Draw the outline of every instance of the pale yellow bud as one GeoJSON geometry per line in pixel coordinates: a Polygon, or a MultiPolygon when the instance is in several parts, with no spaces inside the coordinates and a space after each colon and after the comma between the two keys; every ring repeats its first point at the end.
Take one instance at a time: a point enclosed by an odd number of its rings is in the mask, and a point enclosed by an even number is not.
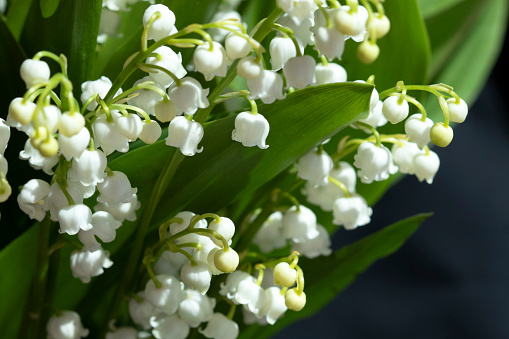
{"type": "Polygon", "coordinates": [[[289,264],[285,262],[281,262],[275,266],[273,273],[274,283],[283,287],[291,287],[295,282],[297,277],[297,273],[295,269],[291,268],[289,264]]]}
{"type": "Polygon", "coordinates": [[[288,290],[285,295],[285,304],[287,308],[294,311],[298,311],[302,310],[306,303],[306,294],[303,292],[299,293],[296,287],[288,290]]]}
{"type": "Polygon", "coordinates": [[[447,147],[451,142],[453,138],[453,130],[450,126],[446,127],[441,123],[439,122],[434,124],[430,131],[430,136],[431,142],[440,147],[447,147]]]}
{"type": "Polygon", "coordinates": [[[41,154],[42,155],[48,158],[53,156],[58,152],[59,146],[58,142],[52,135],[51,137],[41,142],[38,149],[41,154]]]}
{"type": "Polygon", "coordinates": [[[217,251],[214,256],[214,264],[217,269],[225,273],[230,273],[236,270],[239,263],[239,257],[236,251],[231,248],[226,249],[217,251]]]}
{"type": "Polygon", "coordinates": [[[380,49],[378,45],[376,43],[372,43],[368,40],[364,40],[358,47],[357,50],[357,56],[360,61],[366,64],[369,64],[375,61],[378,57],[380,53],[380,49]]]}

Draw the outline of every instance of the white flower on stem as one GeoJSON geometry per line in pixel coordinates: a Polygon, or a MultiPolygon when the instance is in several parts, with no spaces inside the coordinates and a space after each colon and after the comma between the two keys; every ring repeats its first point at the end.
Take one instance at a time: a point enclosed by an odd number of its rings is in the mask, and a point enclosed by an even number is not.
{"type": "MultiPolygon", "coordinates": [[[[164,99],[159,93],[151,89],[140,89],[132,93],[137,95],[129,100],[129,103],[140,108],[150,115],[155,115],[155,108],[156,104],[164,99]]],[[[133,87],[145,82],[153,80],[148,76],[146,76],[134,83],[133,87]]],[[[158,88],[164,93],[164,88],[157,83],[151,85],[158,88]]]]}
{"type": "Polygon", "coordinates": [[[248,56],[243,58],[238,62],[237,67],[237,71],[238,75],[248,80],[250,79],[254,79],[260,76],[263,70],[263,68],[260,62],[256,61],[256,57],[248,56]]]}
{"type": "Polygon", "coordinates": [[[69,161],[78,156],[89,146],[90,142],[90,134],[89,130],[84,126],[78,133],[70,137],[68,137],[62,134],[58,134],[58,140],[61,152],[67,161],[69,161]]]}
{"type": "Polygon", "coordinates": [[[141,204],[138,200],[136,194],[133,194],[128,203],[121,203],[114,205],[110,205],[107,203],[99,203],[93,207],[95,211],[105,211],[109,213],[114,216],[114,218],[122,222],[125,220],[132,221],[136,220],[136,212],[139,208],[141,204]]]}
{"type": "Polygon", "coordinates": [[[209,102],[207,96],[209,92],[209,89],[203,89],[200,83],[195,79],[190,77],[186,77],[181,80],[180,86],[175,83],[170,86],[168,90],[169,99],[175,104],[178,112],[184,112],[190,114],[194,114],[198,108],[205,108],[209,106],[209,102]]]}
{"type": "MultiPolygon", "coordinates": [[[[218,10],[213,16],[210,22],[214,22],[226,20],[233,20],[239,22],[242,20],[241,15],[237,11],[233,10],[218,10]]],[[[218,41],[223,41],[230,32],[231,31],[220,28],[215,27],[208,30],[213,40],[218,41]]],[[[240,31],[240,28],[234,25],[225,25],[228,27],[240,31]]]]}
{"type": "MultiPolygon", "coordinates": [[[[195,213],[188,211],[183,211],[178,213],[172,218],[179,218],[183,220],[180,222],[176,222],[172,223],[169,225],[169,229],[170,235],[174,235],[186,229],[189,225],[191,220],[195,215],[195,213]]],[[[201,219],[193,226],[196,228],[207,228],[207,222],[205,219],[201,219]]]]}
{"type": "Polygon", "coordinates": [[[178,315],[189,324],[190,327],[194,328],[198,327],[200,323],[207,322],[212,318],[213,314],[213,310],[217,301],[213,298],[210,298],[194,290],[185,290],[186,294],[186,298],[179,304],[178,315]]]}
{"type": "Polygon", "coordinates": [[[457,103],[455,98],[450,98],[446,101],[449,111],[449,115],[450,121],[460,123],[464,122],[468,114],[468,106],[466,102],[462,99],[460,97],[460,101],[461,102],[457,103]]]}
{"type": "Polygon", "coordinates": [[[415,156],[424,152],[425,151],[420,150],[417,144],[403,140],[399,140],[398,142],[393,144],[391,150],[395,164],[399,167],[399,172],[407,174],[415,174],[414,164],[414,160],[415,156]]]}
{"type": "Polygon", "coordinates": [[[314,24],[314,18],[305,18],[301,20],[296,19],[290,15],[285,14],[278,19],[278,23],[289,28],[293,31],[294,35],[298,42],[302,50],[308,45],[312,45],[315,43],[315,39],[314,35],[310,30],[314,24]]]}
{"type": "Polygon", "coordinates": [[[195,66],[195,70],[203,74],[206,81],[210,81],[216,76],[224,77],[226,75],[227,67],[227,60],[226,51],[220,43],[213,41],[213,50],[210,50],[210,45],[208,42],[197,47],[196,48],[193,57],[193,61],[195,66]]]}
{"type": "Polygon", "coordinates": [[[45,174],[51,175],[54,173],[52,169],[58,162],[58,156],[56,155],[49,157],[45,157],[36,149],[32,145],[29,138],[25,144],[24,150],[20,151],[19,156],[20,159],[29,161],[30,166],[37,170],[42,169],[45,174]]]}
{"type": "Polygon", "coordinates": [[[264,291],[260,286],[256,284],[256,279],[249,274],[243,271],[234,271],[233,273],[229,274],[225,283],[221,283],[219,293],[231,300],[236,304],[246,305],[249,310],[253,313],[258,314],[265,302],[265,295],[264,291]]]}
{"type": "Polygon", "coordinates": [[[403,99],[401,103],[399,102],[400,96],[391,96],[384,100],[382,111],[385,117],[389,121],[393,124],[396,124],[406,119],[409,113],[409,107],[408,102],[403,99]]]}
{"type": "Polygon", "coordinates": [[[176,20],[175,15],[167,6],[160,4],[156,4],[148,7],[145,11],[143,17],[143,26],[146,27],[150,19],[154,13],[159,12],[159,17],[153,21],[150,28],[148,32],[148,39],[152,39],[156,41],[160,40],[170,35],[175,29],[175,22],[176,20]]]}
{"type": "Polygon", "coordinates": [[[422,114],[418,113],[411,116],[405,121],[405,132],[408,137],[408,141],[415,143],[422,149],[430,142],[430,130],[434,123],[431,119],[427,118],[422,122],[422,114]]]}
{"type": "Polygon", "coordinates": [[[32,179],[23,186],[17,198],[18,205],[22,211],[28,215],[30,219],[34,219],[40,221],[42,221],[44,218],[48,209],[47,204],[45,204],[45,200],[48,195],[50,191],[50,185],[46,182],[42,180],[38,179],[32,179]]]}
{"type": "Polygon", "coordinates": [[[44,106],[42,110],[38,111],[36,114],[36,118],[40,126],[45,126],[50,134],[51,134],[56,132],[58,128],[61,116],[62,115],[60,110],[57,106],[53,105],[47,105],[49,106],[44,106]]]}
{"type": "Polygon", "coordinates": [[[354,165],[359,169],[358,174],[359,177],[363,183],[370,183],[374,181],[380,181],[387,180],[391,174],[395,174],[398,170],[397,166],[394,165],[392,155],[389,149],[383,145],[377,146],[373,143],[369,142],[363,142],[358,148],[357,153],[354,157],[354,165]]]}
{"type": "Polygon", "coordinates": [[[41,60],[25,59],[21,65],[20,71],[20,75],[26,85],[27,89],[37,84],[45,82],[49,80],[51,72],[49,67],[46,62],[41,60]]]}
{"type": "Polygon", "coordinates": [[[71,137],[75,135],[81,131],[85,126],[85,120],[82,114],[78,112],[73,113],[69,112],[64,112],[60,117],[58,125],[59,135],[62,134],[67,137],[71,137]]]}
{"type": "Polygon", "coordinates": [[[143,129],[143,124],[140,117],[136,114],[129,114],[127,115],[122,115],[117,118],[115,122],[115,127],[117,132],[122,135],[128,138],[129,141],[133,141],[137,140],[143,129]]]}
{"type": "Polygon", "coordinates": [[[138,298],[129,298],[128,308],[129,314],[133,322],[138,325],[142,327],[143,329],[148,330],[151,328],[150,322],[150,318],[155,315],[156,311],[155,312],[154,307],[145,297],[145,293],[142,291],[137,293],[138,298]]]}
{"type": "Polygon", "coordinates": [[[92,229],[86,231],[81,229],[78,234],[78,238],[83,244],[85,249],[89,250],[90,252],[94,252],[102,248],[96,238],[97,237],[105,243],[111,242],[115,239],[116,235],[116,231],[122,224],[121,222],[115,219],[112,215],[107,212],[103,211],[98,211],[93,214],[91,219],[92,229]]]}
{"type": "Polygon", "coordinates": [[[279,287],[274,286],[266,289],[265,292],[265,301],[262,308],[259,313],[259,316],[265,317],[267,322],[272,325],[286,312],[287,308],[285,304],[285,299],[284,295],[281,295],[281,291],[279,287]]]}
{"type": "Polygon", "coordinates": [[[265,253],[268,253],[276,249],[284,247],[286,244],[286,239],[282,236],[282,231],[283,223],[282,225],[283,214],[280,212],[273,212],[269,217],[262,225],[258,231],[253,239],[253,243],[260,247],[261,251],[265,253]]]}
{"type": "Polygon", "coordinates": [[[316,217],[312,210],[302,205],[298,206],[293,206],[284,213],[283,220],[283,236],[297,243],[303,242],[309,239],[315,238],[318,234],[317,228],[316,217]]]}
{"type": "Polygon", "coordinates": [[[329,63],[326,65],[320,63],[316,65],[315,72],[315,84],[318,85],[334,83],[345,82],[347,81],[347,75],[346,71],[343,67],[338,64],[334,63],[329,63]]]}
{"type": "Polygon", "coordinates": [[[78,313],[71,311],[62,311],[60,314],[51,316],[46,326],[47,334],[47,339],[79,339],[88,336],[89,330],[84,327],[81,321],[81,319],[78,313]]]}
{"type": "Polygon", "coordinates": [[[0,120],[0,155],[3,155],[7,146],[11,134],[9,126],[5,124],[5,122],[1,117],[0,120]]]}
{"type": "MultiPolygon", "coordinates": [[[[112,87],[112,83],[110,79],[102,75],[101,78],[93,81],[88,81],[84,82],[81,86],[82,93],[80,98],[83,106],[89,98],[93,96],[94,98],[98,95],[103,99],[111,88],[112,87]]],[[[95,99],[87,106],[87,110],[92,111],[96,109],[98,104],[95,99]]],[[[122,93],[122,91],[120,88],[115,95],[116,96],[122,93]]]]}
{"type": "Polygon", "coordinates": [[[126,327],[122,327],[114,329],[108,332],[105,339],[136,339],[138,338],[138,334],[137,330],[133,327],[129,327],[125,326],[126,327]]]}
{"type": "Polygon", "coordinates": [[[297,22],[299,22],[307,18],[313,18],[313,14],[317,7],[317,6],[314,0],[278,0],[277,4],[282,10],[288,14],[297,22]]]}
{"type": "MultiPolygon", "coordinates": [[[[10,103],[8,110],[8,115],[7,120],[9,123],[9,117],[13,119],[18,123],[22,125],[26,125],[31,122],[36,108],[36,106],[33,102],[29,101],[24,102],[23,98],[19,97],[13,99],[10,103]]],[[[19,127],[12,124],[9,125],[12,127],[16,127],[17,129],[21,129],[19,127]]]]}
{"type": "MultiPolygon", "coordinates": [[[[220,217],[219,223],[214,220],[209,224],[208,229],[213,230],[217,232],[227,241],[231,240],[235,232],[235,226],[231,219],[224,217],[220,217]]],[[[222,246],[222,242],[211,235],[210,238],[217,246],[222,246]]]]}
{"type": "Polygon", "coordinates": [[[80,181],[84,186],[94,186],[99,183],[102,183],[106,175],[105,171],[107,164],[107,159],[105,154],[99,150],[84,150],[80,155],[74,158],[71,169],[68,173],[68,176],[70,180],[80,181]]]}
{"type": "Polygon", "coordinates": [[[183,339],[187,337],[189,333],[190,328],[186,321],[182,320],[178,315],[157,314],[150,319],[150,323],[153,328],[152,331],[152,335],[157,339],[183,339]]]}
{"type": "Polygon", "coordinates": [[[59,233],[66,233],[70,235],[76,234],[81,230],[87,231],[93,229],[92,222],[92,213],[89,207],[83,204],[77,204],[64,207],[58,211],[58,219],[60,226],[59,233]]]}
{"type": "Polygon", "coordinates": [[[180,276],[181,280],[187,285],[197,290],[203,294],[205,294],[209,289],[212,276],[212,273],[207,264],[197,263],[197,265],[194,265],[190,262],[185,263],[181,269],[180,276]]]}
{"type": "Polygon", "coordinates": [[[286,78],[287,82],[287,86],[296,88],[297,89],[302,89],[306,87],[312,83],[314,75],[316,64],[315,60],[311,56],[307,55],[300,56],[291,58],[284,64],[283,68],[283,72],[286,78]]]}
{"type": "MultiPolygon", "coordinates": [[[[184,77],[188,73],[185,69],[182,64],[182,57],[180,53],[176,53],[169,47],[165,46],[161,46],[154,50],[153,54],[159,55],[157,57],[153,56],[147,58],[145,63],[162,67],[173,73],[176,77],[180,79],[184,77]]],[[[155,70],[148,75],[157,83],[166,88],[171,85],[174,81],[171,76],[164,72],[159,70],[155,70]]]]}
{"type": "Polygon", "coordinates": [[[177,311],[179,303],[184,299],[186,295],[183,291],[183,285],[176,277],[169,275],[157,275],[156,278],[161,284],[160,288],[156,287],[154,282],[151,278],[147,283],[144,291],[146,300],[147,300],[158,310],[168,315],[172,315],[177,311]]]}
{"type": "Polygon", "coordinates": [[[227,57],[231,61],[242,58],[246,57],[250,53],[252,49],[252,45],[244,38],[234,33],[230,33],[226,38],[225,43],[225,49],[227,57]]]}
{"type": "Polygon", "coordinates": [[[158,122],[153,120],[149,121],[149,122],[145,120],[143,123],[142,128],[141,134],[139,136],[140,140],[147,144],[152,144],[156,142],[160,137],[162,133],[162,131],[161,127],[158,122]]]}
{"type": "Polygon", "coordinates": [[[280,100],[284,99],[286,95],[282,93],[283,87],[283,80],[281,76],[277,73],[267,70],[263,70],[258,77],[247,80],[247,85],[251,94],[247,97],[252,100],[259,99],[264,103],[269,104],[273,103],[276,99],[280,100]]]}
{"type": "Polygon", "coordinates": [[[117,171],[112,171],[111,173],[105,176],[103,181],[96,186],[100,194],[97,199],[98,202],[103,203],[107,203],[110,205],[115,205],[121,202],[125,203],[129,202],[133,194],[137,193],[137,188],[132,188],[128,177],[123,172],[117,171]]]}
{"type": "MultiPolygon", "coordinates": [[[[69,205],[69,201],[57,182],[55,182],[50,186],[50,190],[44,203],[46,208],[48,208],[50,212],[50,216],[51,220],[55,221],[59,221],[59,211],[63,208],[69,205]]],[[[83,201],[83,193],[78,182],[67,181],[65,189],[72,199],[75,204],[81,204],[83,201]]]]}
{"type": "Polygon", "coordinates": [[[311,185],[316,186],[320,186],[327,185],[328,179],[329,174],[333,167],[333,162],[330,156],[324,151],[319,151],[315,148],[304,155],[297,161],[296,167],[298,171],[297,176],[305,180],[309,181],[311,185]]]}
{"type": "Polygon", "coordinates": [[[93,130],[95,147],[101,147],[105,154],[107,155],[111,154],[114,150],[124,153],[129,150],[129,145],[127,137],[117,132],[115,121],[122,115],[118,112],[112,111],[111,114],[113,120],[109,122],[105,113],[100,116],[93,122],[92,127],[93,130]]]}
{"type": "Polygon", "coordinates": [[[283,287],[290,287],[294,285],[296,281],[297,277],[297,273],[295,269],[290,267],[290,265],[286,262],[280,262],[274,267],[273,274],[273,281],[275,285],[279,285],[283,287]]]}
{"type": "Polygon", "coordinates": [[[208,338],[221,339],[236,339],[239,334],[239,328],[237,324],[232,320],[227,317],[221,313],[214,313],[204,330],[200,330],[198,331],[208,338]]]}
{"type": "MultiPolygon", "coordinates": [[[[177,252],[172,252],[168,250],[169,251],[164,251],[160,258],[156,262],[153,267],[153,270],[156,275],[167,274],[172,275],[176,277],[179,277],[179,272],[182,266],[183,265],[177,265],[173,262],[165,259],[167,259],[167,257],[163,254],[170,253],[174,255],[179,255],[183,257],[184,256],[177,252]]],[[[187,262],[188,259],[184,257],[184,258],[187,262]]]]}
{"type": "MultiPolygon", "coordinates": [[[[379,100],[377,104],[374,109],[370,111],[370,113],[368,117],[364,119],[361,119],[358,121],[369,125],[375,128],[378,127],[384,126],[387,122],[387,120],[383,114],[382,109],[383,105],[382,101],[379,100]]],[[[363,127],[360,128],[367,133],[371,133],[371,130],[363,127]]]]}
{"type": "Polygon", "coordinates": [[[353,230],[359,226],[363,226],[369,223],[371,219],[370,218],[372,214],[372,209],[367,204],[365,199],[361,196],[357,194],[354,194],[349,197],[342,197],[335,200],[333,207],[333,224],[340,226],[342,225],[346,230],[353,230]]]}
{"type": "Polygon", "coordinates": [[[285,37],[276,36],[271,40],[269,48],[270,51],[272,70],[276,71],[282,68],[289,59],[297,56],[296,48],[291,38],[285,37]]]}
{"type": "Polygon", "coordinates": [[[360,42],[364,40],[366,33],[366,26],[367,20],[369,16],[368,12],[366,8],[362,6],[357,6],[357,12],[351,12],[349,6],[341,6],[338,10],[334,12],[334,17],[330,19],[334,20],[335,26],[339,31],[346,35],[346,38],[353,38],[351,39],[357,42],[360,42]]]}
{"type": "Polygon", "coordinates": [[[434,151],[428,150],[429,151],[416,155],[414,158],[414,168],[415,174],[420,182],[421,181],[426,180],[427,184],[432,184],[434,178],[439,168],[440,164],[440,160],[438,156],[434,151]]]}
{"type": "Polygon", "coordinates": [[[241,112],[236,116],[235,123],[235,128],[232,133],[232,139],[235,141],[241,142],[243,146],[250,147],[257,146],[261,149],[265,149],[269,147],[266,143],[266,139],[268,135],[270,128],[269,124],[265,117],[259,113],[253,114],[250,112],[241,112]]]}
{"type": "Polygon", "coordinates": [[[71,254],[70,261],[72,273],[75,278],[79,278],[83,283],[89,283],[92,277],[101,275],[104,271],[104,268],[108,268],[112,266],[113,262],[109,258],[109,252],[100,249],[94,252],[91,252],[85,249],[79,251],[75,251],[71,254]]]}
{"type": "Polygon", "coordinates": [[[166,145],[179,148],[182,153],[187,156],[192,156],[203,151],[203,146],[198,150],[198,145],[203,137],[203,126],[199,123],[193,120],[189,120],[185,117],[181,116],[172,120],[168,128],[168,136],[166,139],[166,145]]]}
{"type": "Polygon", "coordinates": [[[291,242],[291,247],[292,251],[297,251],[302,255],[309,258],[315,258],[322,255],[327,256],[332,253],[331,247],[331,242],[329,234],[325,228],[321,225],[317,223],[317,229],[319,233],[315,238],[309,239],[303,242],[299,243],[291,242]]]}
{"type": "MultiPolygon", "coordinates": [[[[314,12],[315,20],[314,27],[311,28],[311,32],[315,34],[316,48],[320,51],[320,55],[325,55],[329,61],[331,61],[336,58],[341,61],[345,46],[345,35],[333,27],[327,27],[327,23],[323,11],[319,9],[314,12]]],[[[339,9],[324,9],[331,20],[339,9]]]]}

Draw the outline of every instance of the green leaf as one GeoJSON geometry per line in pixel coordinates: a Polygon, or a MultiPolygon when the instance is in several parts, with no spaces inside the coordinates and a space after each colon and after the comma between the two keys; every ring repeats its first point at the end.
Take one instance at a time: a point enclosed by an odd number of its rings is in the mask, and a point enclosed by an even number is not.
{"type": "Polygon", "coordinates": [[[40,5],[42,16],[44,18],[48,18],[52,16],[55,12],[57,9],[60,2],[60,0],[41,0],[40,5]]]}
{"type": "Polygon", "coordinates": [[[19,42],[23,29],[24,25],[30,9],[33,0],[15,0],[10,2],[10,5],[6,17],[7,25],[15,39],[19,42]]]}
{"type": "Polygon", "coordinates": [[[307,299],[306,307],[299,312],[289,311],[272,326],[265,326],[253,325],[242,329],[239,338],[244,339],[254,338],[259,339],[268,338],[293,322],[313,314],[319,310],[355,280],[357,276],[369,268],[375,261],[388,256],[397,251],[417,229],[432,214],[419,214],[396,223],[339,250],[327,257],[311,260],[303,258],[299,262],[305,276],[305,291],[307,299]]]}
{"type": "MultiPolygon", "coordinates": [[[[462,2],[464,2],[467,0],[417,0],[420,9],[423,17],[426,19],[439,14],[462,2]]],[[[457,18],[461,18],[460,16],[456,17],[456,16],[449,19],[455,20],[457,18]]]]}

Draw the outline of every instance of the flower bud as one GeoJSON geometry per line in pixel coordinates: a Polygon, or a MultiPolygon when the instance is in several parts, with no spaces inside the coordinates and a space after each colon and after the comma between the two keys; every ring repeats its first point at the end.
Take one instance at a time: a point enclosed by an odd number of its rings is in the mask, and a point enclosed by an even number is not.
{"type": "Polygon", "coordinates": [[[8,112],[11,117],[15,120],[23,125],[26,125],[30,123],[33,117],[36,106],[34,103],[29,101],[23,102],[23,98],[18,97],[12,100],[9,106],[8,112]]]}
{"type": "Polygon", "coordinates": [[[368,16],[367,10],[362,6],[357,6],[357,12],[350,12],[350,6],[341,6],[338,11],[334,11],[334,17],[333,17],[336,29],[345,34],[354,37],[360,35],[365,31],[366,23],[368,16]]]}
{"type": "Polygon", "coordinates": [[[298,293],[297,288],[293,288],[288,290],[285,295],[285,304],[288,308],[289,309],[294,311],[298,311],[302,310],[306,303],[306,295],[304,292],[298,293]]]}
{"type": "Polygon", "coordinates": [[[20,70],[20,74],[25,83],[27,88],[29,88],[37,84],[42,83],[49,80],[50,74],[50,69],[48,65],[45,61],[29,59],[23,60],[20,70]]]}
{"type": "Polygon", "coordinates": [[[60,133],[67,137],[71,137],[79,133],[81,129],[85,126],[85,120],[82,114],[78,113],[64,112],[60,117],[58,124],[59,133],[60,133]]]}
{"type": "Polygon", "coordinates": [[[232,60],[243,58],[247,56],[251,52],[252,48],[251,44],[244,38],[237,35],[233,33],[230,33],[225,40],[225,44],[226,54],[229,59],[232,60]]]}
{"type": "Polygon", "coordinates": [[[177,112],[177,109],[174,103],[170,101],[159,101],[155,106],[155,110],[154,108],[156,118],[161,122],[167,122],[173,120],[177,115],[181,115],[183,113],[181,112],[177,112]]]}
{"type": "Polygon", "coordinates": [[[249,56],[243,58],[238,62],[237,67],[237,73],[242,77],[246,79],[253,79],[259,77],[263,69],[261,64],[260,63],[256,61],[255,57],[249,56]]]}
{"type": "Polygon", "coordinates": [[[33,147],[37,149],[38,149],[41,143],[49,137],[48,129],[44,126],[40,126],[33,130],[30,136],[30,142],[33,147]]]}
{"type": "Polygon", "coordinates": [[[291,287],[295,282],[297,278],[297,273],[295,269],[291,268],[289,264],[285,262],[279,262],[274,268],[273,274],[274,280],[274,284],[279,285],[283,287],[291,287]]]}
{"type": "Polygon", "coordinates": [[[226,249],[217,251],[214,256],[214,264],[217,269],[225,273],[230,273],[236,270],[239,263],[239,257],[236,251],[231,248],[226,249]]]}
{"type": "Polygon", "coordinates": [[[38,149],[42,156],[49,158],[57,154],[59,147],[58,141],[52,136],[50,136],[50,137],[42,141],[39,145],[38,149]]]}
{"type": "Polygon", "coordinates": [[[380,53],[380,49],[378,45],[375,43],[373,43],[368,40],[365,40],[361,43],[360,43],[357,49],[357,56],[360,61],[366,64],[370,64],[374,62],[378,57],[380,53]]]}
{"type": "Polygon", "coordinates": [[[370,21],[368,21],[367,26],[367,31],[372,33],[372,29],[374,29],[377,39],[381,39],[383,37],[389,32],[390,28],[390,22],[387,16],[383,15],[376,14],[372,16],[370,21]]]}
{"type": "Polygon", "coordinates": [[[405,132],[408,137],[408,141],[415,143],[422,149],[429,143],[430,139],[430,131],[433,125],[433,121],[427,117],[424,122],[422,119],[422,114],[418,113],[411,116],[406,120],[405,125],[405,132]]]}
{"type": "Polygon", "coordinates": [[[391,122],[392,124],[396,124],[404,120],[408,116],[409,112],[409,107],[408,103],[405,99],[401,103],[399,102],[400,96],[391,96],[384,100],[382,111],[387,120],[391,122]]]}
{"type": "Polygon", "coordinates": [[[12,189],[10,185],[6,179],[2,178],[0,178],[0,203],[3,202],[5,202],[10,196],[12,192],[12,189]]]}
{"type": "Polygon", "coordinates": [[[142,130],[143,126],[141,119],[137,114],[129,114],[126,116],[122,115],[116,119],[115,124],[115,128],[118,133],[126,137],[131,141],[135,141],[139,136],[142,130]]]}
{"type": "Polygon", "coordinates": [[[438,122],[433,125],[433,126],[430,131],[430,136],[431,142],[440,147],[447,147],[451,142],[453,138],[453,130],[450,126],[446,127],[442,123],[438,122]]]}
{"type": "Polygon", "coordinates": [[[160,126],[156,121],[152,120],[150,122],[144,121],[141,133],[139,136],[140,139],[147,144],[152,144],[156,142],[161,135],[162,134],[162,130],[160,126]]]}
{"type": "MultiPolygon", "coordinates": [[[[185,76],[187,72],[182,64],[182,57],[180,53],[175,53],[170,47],[162,46],[154,50],[153,55],[156,55],[147,58],[145,63],[162,67],[168,70],[174,74],[179,79],[185,76]]],[[[164,87],[170,86],[174,81],[171,76],[163,71],[157,70],[153,73],[148,74],[155,82],[164,87]]]]}
{"type": "MultiPolygon", "coordinates": [[[[208,229],[213,230],[217,232],[227,241],[231,240],[235,232],[235,226],[234,224],[229,218],[225,217],[221,217],[219,222],[216,222],[216,220],[214,220],[209,224],[208,229]]],[[[222,246],[222,242],[214,237],[212,235],[211,239],[216,245],[221,246],[222,246]]]]}
{"type": "Polygon", "coordinates": [[[155,12],[159,12],[160,16],[152,22],[151,26],[148,32],[148,39],[152,39],[156,41],[160,40],[170,35],[175,28],[175,22],[176,20],[175,15],[167,6],[160,4],[156,4],[148,7],[145,11],[143,17],[143,25],[145,28],[150,19],[155,12]]]}
{"type": "Polygon", "coordinates": [[[466,102],[462,99],[461,98],[459,103],[457,103],[455,98],[448,98],[447,103],[449,111],[449,115],[450,121],[460,123],[464,122],[467,116],[468,112],[468,106],[466,102]]]}

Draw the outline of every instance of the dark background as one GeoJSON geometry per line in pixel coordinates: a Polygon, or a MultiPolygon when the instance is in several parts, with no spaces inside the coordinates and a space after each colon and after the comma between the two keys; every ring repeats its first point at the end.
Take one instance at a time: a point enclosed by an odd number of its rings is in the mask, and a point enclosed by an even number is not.
{"type": "Polygon", "coordinates": [[[397,221],[418,213],[432,211],[436,214],[424,224],[399,251],[390,257],[375,264],[332,302],[315,315],[288,328],[279,334],[276,338],[382,338],[400,339],[483,338],[496,339],[509,338],[509,111],[507,103],[507,84],[508,35],[497,64],[479,98],[470,108],[469,115],[465,123],[456,127],[454,141],[448,148],[435,150],[441,159],[441,166],[433,184],[419,183],[414,176],[408,176],[387,192],[374,208],[371,224],[352,232],[341,230],[333,238],[333,247],[339,248],[397,221]]]}

